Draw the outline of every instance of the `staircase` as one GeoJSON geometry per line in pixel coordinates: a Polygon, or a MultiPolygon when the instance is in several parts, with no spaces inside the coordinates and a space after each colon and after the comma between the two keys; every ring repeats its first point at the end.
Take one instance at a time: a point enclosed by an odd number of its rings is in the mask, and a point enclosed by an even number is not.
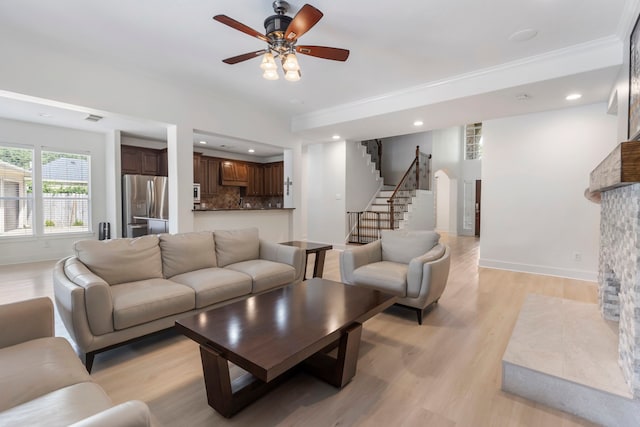
{"type": "MultiPolygon", "coordinates": [[[[434,211],[433,194],[429,189],[430,185],[430,162],[431,156],[420,152],[416,146],[416,154],[413,162],[397,186],[383,186],[364,212],[347,212],[348,217],[349,235],[348,242],[364,244],[380,239],[380,230],[409,228],[414,229],[433,229],[434,218],[429,219],[429,211],[434,211]],[[416,201],[416,209],[411,207],[416,201]]],[[[379,151],[373,148],[380,147],[380,141],[364,141],[363,146],[367,147],[367,152],[379,151]]],[[[381,155],[377,167],[381,162],[381,155]]]]}
{"type": "MultiPolygon", "coordinates": [[[[388,201],[396,188],[393,186],[383,186],[367,210],[362,212],[349,212],[349,227],[351,231],[349,238],[349,243],[367,243],[379,239],[381,229],[390,229],[390,217],[388,201]]],[[[403,191],[402,194],[397,194],[394,216],[394,229],[404,228],[413,198],[416,191],[403,191]]]]}

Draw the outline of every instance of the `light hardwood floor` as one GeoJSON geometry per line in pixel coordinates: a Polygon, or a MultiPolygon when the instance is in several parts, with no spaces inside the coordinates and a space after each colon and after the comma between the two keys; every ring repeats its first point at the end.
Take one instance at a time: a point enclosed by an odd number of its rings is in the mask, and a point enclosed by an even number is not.
{"type": "MultiPolygon", "coordinates": [[[[591,426],[587,421],[500,391],[501,359],[526,293],[536,293],[587,302],[596,302],[596,287],[594,283],[506,271],[477,268],[478,242],[477,238],[443,236],[443,240],[452,247],[452,265],[448,285],[437,307],[428,314],[422,326],[417,325],[414,311],[394,307],[365,322],[356,377],[341,391],[310,376],[299,374],[228,421],[207,405],[197,344],[182,336],[169,332],[97,356],[92,375],[116,403],[137,398],[148,403],[157,420],[164,426],[418,426],[591,426]]],[[[0,303],[41,295],[52,297],[51,261],[30,264],[0,267],[0,303]]],[[[325,266],[325,278],[339,280],[338,251],[330,251],[325,266]]],[[[57,335],[68,336],[58,321],[57,335]]],[[[238,368],[233,368],[232,375],[238,375],[238,368]]]]}

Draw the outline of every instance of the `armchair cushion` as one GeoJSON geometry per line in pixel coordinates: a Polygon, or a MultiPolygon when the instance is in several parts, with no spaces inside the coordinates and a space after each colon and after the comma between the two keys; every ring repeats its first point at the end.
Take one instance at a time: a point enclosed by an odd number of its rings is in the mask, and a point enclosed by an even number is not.
{"type": "Polygon", "coordinates": [[[382,260],[406,264],[409,264],[413,258],[423,255],[431,249],[438,243],[440,236],[437,232],[429,231],[386,230],[385,230],[381,230],[382,260]]]}
{"type": "Polygon", "coordinates": [[[112,406],[111,400],[98,384],[91,382],[83,382],[58,389],[0,413],[2,417],[0,424],[10,426],[67,426],[107,409],[112,406]]]}
{"type": "Polygon", "coordinates": [[[0,349],[0,391],[0,412],[19,405],[61,388],[81,382],[91,381],[91,378],[70,345],[64,338],[58,337],[36,339],[12,346],[0,349]]]}
{"type": "Polygon", "coordinates": [[[159,237],[162,256],[162,265],[165,278],[170,278],[176,275],[197,270],[216,267],[217,265],[216,261],[215,244],[212,232],[197,232],[174,234],[161,234],[159,237]]]}
{"type": "Polygon", "coordinates": [[[354,284],[374,288],[381,291],[402,297],[406,297],[407,281],[407,277],[408,265],[389,261],[381,261],[362,266],[353,271],[353,276],[354,284]]]}
{"type": "Polygon", "coordinates": [[[260,255],[260,246],[258,228],[247,228],[249,229],[231,230],[218,230],[214,232],[216,254],[217,258],[218,266],[223,267],[228,265],[245,261],[258,259],[260,255]]]}
{"type": "Polygon", "coordinates": [[[136,238],[127,238],[101,241],[93,240],[84,240],[74,243],[74,250],[79,260],[98,276],[111,285],[154,278],[162,278],[162,263],[158,237],[153,235],[136,238]]]}

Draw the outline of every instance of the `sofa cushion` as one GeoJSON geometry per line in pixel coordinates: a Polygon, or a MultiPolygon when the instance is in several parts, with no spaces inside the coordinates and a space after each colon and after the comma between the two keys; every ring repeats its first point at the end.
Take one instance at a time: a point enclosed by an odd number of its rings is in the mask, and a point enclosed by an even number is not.
{"type": "Polygon", "coordinates": [[[247,228],[249,229],[231,230],[216,230],[214,233],[217,262],[219,267],[224,267],[230,264],[236,263],[244,261],[258,259],[260,246],[259,241],[258,228],[247,228]]]}
{"type": "Polygon", "coordinates": [[[372,288],[401,297],[406,297],[407,291],[407,280],[408,264],[385,261],[381,261],[365,265],[354,270],[353,275],[354,284],[372,288]]]}
{"type": "Polygon", "coordinates": [[[296,270],[291,266],[286,264],[265,260],[255,260],[245,261],[229,265],[226,268],[249,275],[252,279],[252,292],[257,293],[293,282],[296,276],[296,270]]]}
{"type": "Polygon", "coordinates": [[[111,285],[154,278],[162,278],[162,263],[158,236],[152,235],[135,238],[127,238],[101,241],[93,240],[84,240],[74,243],[74,249],[78,259],[94,273],[111,285]]]}
{"type": "Polygon", "coordinates": [[[195,309],[195,292],[189,287],[164,279],[150,279],[111,286],[114,310],[113,316],[114,328],[118,330],[141,324],[172,315],[195,309]]]}
{"type": "Polygon", "coordinates": [[[212,232],[198,232],[174,234],[163,234],[159,235],[164,277],[169,278],[183,273],[217,266],[214,240],[212,232]]]}
{"type": "Polygon", "coordinates": [[[424,254],[436,245],[439,241],[440,235],[433,231],[384,230],[382,229],[381,234],[382,260],[387,261],[408,264],[414,258],[424,254]]]}
{"type": "MultiPolygon", "coordinates": [[[[21,404],[60,388],[75,384],[92,380],[71,346],[63,337],[46,337],[32,340],[0,349],[0,391],[0,412],[21,404]]],[[[30,425],[17,423],[12,425],[30,425]]]]}
{"type": "Polygon", "coordinates": [[[85,382],[61,388],[0,413],[0,425],[7,426],[67,426],[107,409],[112,406],[111,401],[101,387],[92,382],[85,382]]]}
{"type": "Polygon", "coordinates": [[[252,278],[245,274],[228,269],[216,268],[207,268],[178,275],[172,277],[171,280],[190,287],[195,291],[195,304],[196,308],[201,308],[215,303],[250,294],[252,289],[252,278]]]}

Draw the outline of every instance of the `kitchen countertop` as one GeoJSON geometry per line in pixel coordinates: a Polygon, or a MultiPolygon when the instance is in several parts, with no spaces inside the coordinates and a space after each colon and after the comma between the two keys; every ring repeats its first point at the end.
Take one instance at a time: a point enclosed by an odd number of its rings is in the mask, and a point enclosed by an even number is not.
{"type": "Polygon", "coordinates": [[[191,210],[195,212],[214,211],[266,211],[264,210],[273,211],[277,211],[292,210],[296,208],[279,208],[275,207],[269,208],[242,208],[238,207],[236,208],[199,208],[191,210]]]}
{"type": "Polygon", "coordinates": [[[157,221],[162,221],[166,222],[170,220],[166,219],[158,218],[145,217],[141,216],[135,216],[132,218],[137,219],[145,220],[150,221],[148,220],[157,221]]]}

